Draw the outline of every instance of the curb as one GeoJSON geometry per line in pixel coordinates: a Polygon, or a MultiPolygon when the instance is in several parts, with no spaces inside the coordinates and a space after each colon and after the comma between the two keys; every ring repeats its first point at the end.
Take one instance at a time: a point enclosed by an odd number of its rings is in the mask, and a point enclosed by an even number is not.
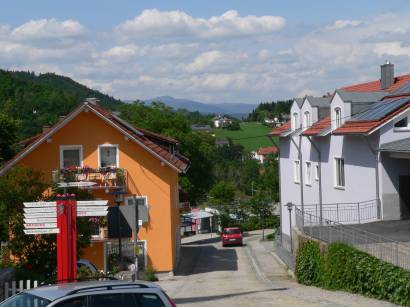
{"type": "Polygon", "coordinates": [[[269,251],[269,252],[282,267],[283,265],[283,267],[287,273],[292,279],[296,280],[296,277],[294,271],[290,269],[276,253],[272,251],[269,251]]]}

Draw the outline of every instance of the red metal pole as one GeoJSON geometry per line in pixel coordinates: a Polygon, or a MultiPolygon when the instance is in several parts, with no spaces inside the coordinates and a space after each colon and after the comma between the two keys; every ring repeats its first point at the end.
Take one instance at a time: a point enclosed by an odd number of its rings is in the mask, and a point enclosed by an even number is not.
{"type": "Polygon", "coordinates": [[[77,277],[77,268],[76,264],[77,260],[77,248],[76,244],[77,238],[77,229],[76,224],[77,212],[75,196],[76,195],[72,194],[70,196],[70,208],[71,212],[70,217],[71,221],[70,234],[70,241],[69,243],[71,248],[70,271],[71,271],[70,278],[71,279],[75,280],[77,277]]]}
{"type": "Polygon", "coordinates": [[[60,231],[57,238],[57,265],[57,281],[67,281],[69,278],[69,267],[68,263],[69,259],[68,248],[68,218],[68,204],[67,195],[63,194],[60,198],[57,208],[57,224],[60,231]]]}

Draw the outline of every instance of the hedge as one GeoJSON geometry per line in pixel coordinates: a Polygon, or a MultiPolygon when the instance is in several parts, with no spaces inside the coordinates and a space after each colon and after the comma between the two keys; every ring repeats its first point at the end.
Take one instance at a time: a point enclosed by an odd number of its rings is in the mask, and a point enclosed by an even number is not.
{"type": "Polygon", "coordinates": [[[364,295],[375,298],[389,301],[396,304],[410,306],[410,271],[408,271],[380,260],[368,254],[341,243],[331,243],[323,253],[321,254],[318,242],[308,241],[301,245],[297,253],[295,273],[299,283],[316,286],[333,290],[341,290],[364,295]]]}

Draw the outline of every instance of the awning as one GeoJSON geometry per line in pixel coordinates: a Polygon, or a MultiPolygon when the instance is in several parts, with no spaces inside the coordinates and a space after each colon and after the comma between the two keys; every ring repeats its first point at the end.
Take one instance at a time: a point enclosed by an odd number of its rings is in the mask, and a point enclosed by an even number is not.
{"type": "Polygon", "coordinates": [[[193,212],[185,214],[182,215],[185,217],[187,217],[193,219],[199,219],[208,218],[213,216],[213,214],[208,212],[203,211],[199,211],[197,212],[193,212]]]}
{"type": "Polygon", "coordinates": [[[379,151],[386,152],[395,152],[410,153],[410,138],[407,138],[403,139],[387,143],[381,144],[379,148],[379,151]]]}

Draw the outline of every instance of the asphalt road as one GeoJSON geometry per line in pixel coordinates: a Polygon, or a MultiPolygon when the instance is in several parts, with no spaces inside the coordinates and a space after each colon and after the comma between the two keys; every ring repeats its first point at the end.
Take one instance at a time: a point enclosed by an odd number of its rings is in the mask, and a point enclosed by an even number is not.
{"type": "Polygon", "coordinates": [[[342,292],[333,292],[311,287],[300,285],[290,278],[282,266],[271,253],[271,242],[260,242],[260,233],[253,233],[245,238],[245,246],[222,248],[219,238],[211,238],[207,235],[202,235],[189,238],[183,241],[181,263],[175,276],[158,282],[174,300],[178,306],[278,306],[394,306],[391,304],[342,292]]]}

